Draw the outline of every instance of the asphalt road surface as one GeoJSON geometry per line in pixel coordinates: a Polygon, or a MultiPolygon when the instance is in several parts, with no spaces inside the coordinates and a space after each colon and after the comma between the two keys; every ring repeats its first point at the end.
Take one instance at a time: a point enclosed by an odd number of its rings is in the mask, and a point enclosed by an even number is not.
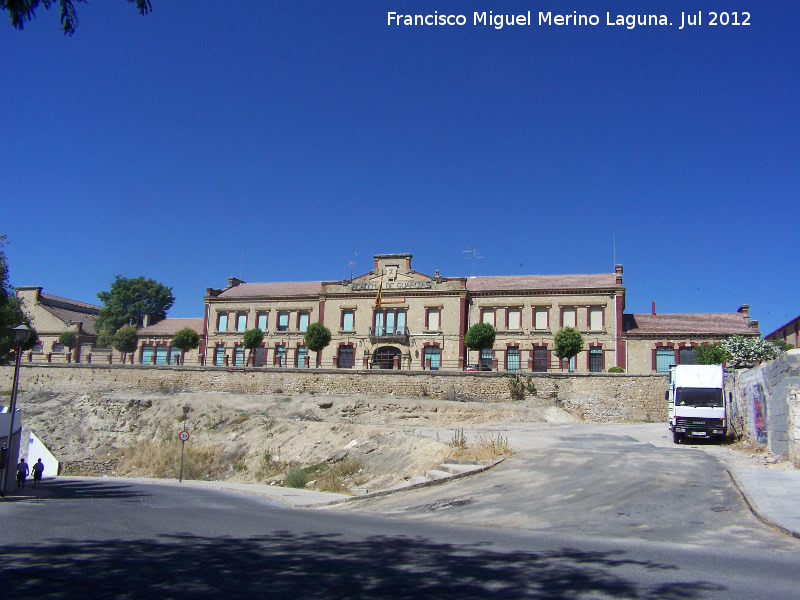
{"type": "Polygon", "coordinates": [[[698,450],[656,447],[611,431],[564,428],[555,433],[570,447],[555,449],[544,439],[489,472],[447,484],[325,510],[290,510],[263,498],[211,490],[120,481],[47,481],[38,498],[12,498],[0,503],[2,556],[0,578],[5,597],[16,600],[32,598],[361,598],[365,599],[608,598],[688,599],[723,598],[800,598],[800,544],[765,527],[748,514],[719,462],[698,450]],[[661,514],[661,506],[684,506],[681,519],[661,514]]]}

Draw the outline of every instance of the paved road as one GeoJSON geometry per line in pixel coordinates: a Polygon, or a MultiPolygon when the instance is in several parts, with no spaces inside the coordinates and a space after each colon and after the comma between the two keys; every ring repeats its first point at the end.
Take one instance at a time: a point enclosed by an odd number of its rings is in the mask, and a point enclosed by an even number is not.
{"type": "Polygon", "coordinates": [[[40,598],[209,598],[213,597],[414,599],[441,598],[477,599],[494,598],[797,598],[796,575],[800,570],[800,555],[796,553],[594,538],[571,534],[453,526],[323,510],[287,509],[261,498],[204,489],[102,481],[50,482],[44,498],[0,503],[3,552],[0,575],[7,597],[17,600],[40,598]]]}
{"type": "Polygon", "coordinates": [[[378,514],[396,518],[564,533],[608,539],[633,539],[704,546],[723,546],[800,552],[800,543],[758,522],[741,497],[726,468],[716,457],[701,449],[674,444],[661,436],[661,429],[652,425],[575,424],[558,426],[516,425],[496,431],[510,438],[510,445],[522,451],[478,477],[466,478],[437,487],[349,503],[343,510],[378,514]]]}

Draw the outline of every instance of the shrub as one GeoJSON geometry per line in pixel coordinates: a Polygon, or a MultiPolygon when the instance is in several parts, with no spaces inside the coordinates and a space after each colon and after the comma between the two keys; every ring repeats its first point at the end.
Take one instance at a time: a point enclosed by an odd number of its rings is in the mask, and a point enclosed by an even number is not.
{"type": "Polygon", "coordinates": [[[608,369],[609,374],[610,373],[624,373],[625,371],[622,367],[614,366],[608,369]]]}
{"type": "Polygon", "coordinates": [[[292,468],[287,471],[284,483],[285,486],[293,488],[304,488],[309,481],[308,474],[303,468],[292,468]]]}
{"type": "Polygon", "coordinates": [[[67,331],[62,333],[61,333],[58,339],[58,342],[71,350],[76,346],[77,342],[77,334],[73,331],[67,331]]]}

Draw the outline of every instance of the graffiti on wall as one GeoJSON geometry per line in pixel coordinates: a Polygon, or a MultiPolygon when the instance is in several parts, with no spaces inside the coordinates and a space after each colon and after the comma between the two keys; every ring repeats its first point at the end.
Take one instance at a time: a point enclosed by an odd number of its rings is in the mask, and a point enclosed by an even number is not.
{"type": "Polygon", "coordinates": [[[753,432],[757,443],[768,444],[767,427],[767,410],[766,399],[762,383],[758,381],[750,381],[744,387],[744,395],[748,412],[749,430],[753,432]]]}

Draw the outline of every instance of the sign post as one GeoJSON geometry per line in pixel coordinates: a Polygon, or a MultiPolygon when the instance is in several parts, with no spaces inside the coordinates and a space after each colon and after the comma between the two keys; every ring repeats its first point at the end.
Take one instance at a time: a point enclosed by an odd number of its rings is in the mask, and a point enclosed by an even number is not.
{"type": "Polygon", "coordinates": [[[179,482],[182,482],[183,469],[184,455],[184,449],[185,443],[190,437],[188,430],[185,429],[186,417],[190,409],[188,405],[182,406],[184,417],[184,423],[183,421],[184,428],[179,434],[179,438],[182,443],[181,450],[181,460],[180,469],[179,482]]]}

